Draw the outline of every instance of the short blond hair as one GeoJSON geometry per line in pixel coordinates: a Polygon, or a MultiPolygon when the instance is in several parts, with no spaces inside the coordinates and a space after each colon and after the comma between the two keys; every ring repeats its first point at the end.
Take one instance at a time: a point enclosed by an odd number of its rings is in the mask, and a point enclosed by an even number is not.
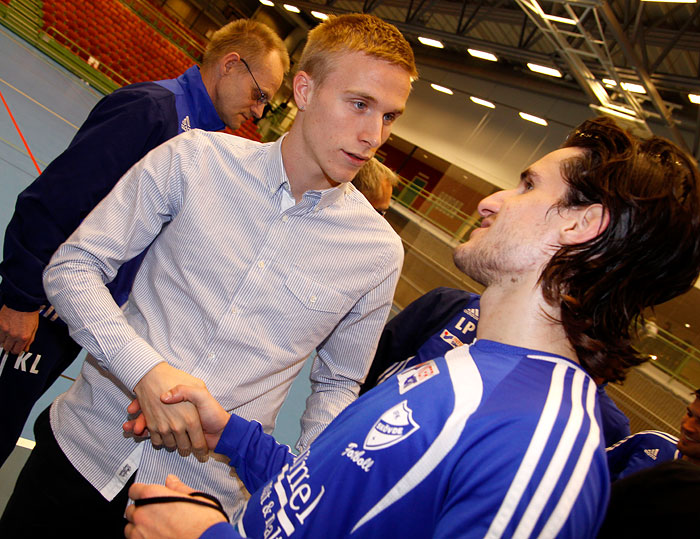
{"type": "Polygon", "coordinates": [[[298,69],[307,73],[321,84],[330,71],[333,57],[350,52],[361,52],[373,57],[381,59],[402,68],[415,80],[418,76],[414,55],[411,46],[396,27],[375,16],[367,14],[348,14],[330,17],[309,32],[307,41],[298,64],[298,69]]]}
{"type": "Polygon", "coordinates": [[[239,19],[224,26],[215,32],[205,50],[202,63],[203,67],[211,66],[224,56],[232,52],[238,52],[250,65],[262,60],[264,56],[273,51],[278,51],[286,73],[289,69],[290,64],[288,50],[276,32],[263,23],[246,19],[239,19]]]}
{"type": "Polygon", "coordinates": [[[389,181],[392,187],[398,185],[398,177],[392,170],[373,157],[364,164],[360,169],[352,182],[358,190],[370,200],[374,200],[383,196],[382,186],[384,181],[389,181]]]}

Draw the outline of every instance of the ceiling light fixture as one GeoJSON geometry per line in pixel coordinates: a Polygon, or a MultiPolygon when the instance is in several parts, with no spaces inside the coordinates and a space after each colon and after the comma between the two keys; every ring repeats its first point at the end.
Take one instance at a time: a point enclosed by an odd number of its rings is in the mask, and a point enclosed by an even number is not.
{"type": "Polygon", "coordinates": [[[283,4],[283,7],[288,11],[295,13],[300,13],[300,9],[297,7],[293,5],[287,4],[283,4]]]}
{"type": "Polygon", "coordinates": [[[607,103],[607,108],[613,109],[628,115],[632,116],[636,116],[636,113],[631,109],[624,106],[613,103],[607,103]]]}
{"type": "Polygon", "coordinates": [[[521,112],[519,112],[519,116],[525,120],[534,123],[544,126],[547,126],[548,124],[546,120],[542,118],[526,113],[522,112],[521,112]]]}
{"type": "Polygon", "coordinates": [[[557,69],[532,63],[527,63],[527,66],[531,71],[555,77],[562,77],[562,73],[557,69]]]}
{"type": "Polygon", "coordinates": [[[630,92],[644,94],[646,94],[646,90],[643,86],[639,84],[633,83],[622,82],[621,85],[624,89],[630,92]]]}
{"type": "MultiPolygon", "coordinates": [[[[646,89],[642,85],[634,83],[622,82],[621,85],[622,88],[630,92],[637,93],[646,94],[646,89]]],[[[612,79],[605,78],[601,81],[608,87],[617,87],[617,82],[612,79]]]]}
{"type": "Polygon", "coordinates": [[[260,0],[260,3],[267,6],[274,6],[274,3],[270,0],[260,0]]]}
{"type": "Polygon", "coordinates": [[[575,25],[578,23],[573,19],[552,15],[544,14],[543,13],[542,18],[555,22],[559,22],[564,24],[575,25]]]}
{"type": "Polygon", "coordinates": [[[475,103],[482,106],[494,109],[496,105],[491,102],[474,96],[470,96],[470,100],[475,103]]]}
{"type": "Polygon", "coordinates": [[[618,107],[612,108],[612,105],[603,106],[589,105],[594,108],[600,112],[618,117],[622,119],[631,120],[637,120],[636,114],[630,109],[625,109],[622,107],[618,107]],[[625,113],[623,110],[629,111],[625,113]]]}
{"type": "Polygon", "coordinates": [[[311,11],[311,15],[316,18],[321,20],[325,20],[328,19],[328,15],[324,13],[317,11],[311,11]]]}
{"type": "Polygon", "coordinates": [[[488,52],[482,51],[475,49],[468,48],[467,51],[471,56],[490,61],[496,62],[499,59],[493,54],[488,52]]]}
{"type": "Polygon", "coordinates": [[[444,47],[443,43],[437,40],[420,36],[418,39],[422,44],[438,48],[444,48],[444,47]]]}
{"type": "Polygon", "coordinates": [[[431,82],[431,87],[435,90],[449,95],[453,95],[453,91],[449,88],[432,83],[431,82]]]}
{"type": "Polygon", "coordinates": [[[654,2],[677,3],[683,3],[692,4],[697,3],[697,0],[643,0],[641,1],[654,2]]]}
{"type": "Polygon", "coordinates": [[[696,94],[688,94],[689,101],[695,104],[700,104],[700,95],[696,94]]]}

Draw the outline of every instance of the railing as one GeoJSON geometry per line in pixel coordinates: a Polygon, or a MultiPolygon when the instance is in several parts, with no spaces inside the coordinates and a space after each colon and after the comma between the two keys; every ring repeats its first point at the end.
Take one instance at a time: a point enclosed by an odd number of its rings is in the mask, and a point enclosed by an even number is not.
{"type": "Polygon", "coordinates": [[[640,353],[647,355],[653,364],[674,379],[694,390],[700,387],[700,350],[661,328],[656,328],[655,332],[644,334],[640,331],[640,337],[635,346],[640,353]]]}
{"type": "Polygon", "coordinates": [[[463,212],[441,198],[399,175],[399,184],[395,191],[394,200],[417,214],[450,236],[457,242],[462,242],[474,228],[478,227],[479,219],[463,212]],[[436,219],[432,214],[433,210],[438,210],[449,217],[445,220],[436,219]]]}
{"type": "Polygon", "coordinates": [[[63,33],[53,26],[49,26],[44,31],[47,35],[51,36],[54,40],[62,45],[71,53],[75,56],[85,61],[85,63],[108,77],[116,83],[118,87],[130,84],[130,81],[125,78],[120,74],[105,63],[102,59],[83,48],[63,33]]]}

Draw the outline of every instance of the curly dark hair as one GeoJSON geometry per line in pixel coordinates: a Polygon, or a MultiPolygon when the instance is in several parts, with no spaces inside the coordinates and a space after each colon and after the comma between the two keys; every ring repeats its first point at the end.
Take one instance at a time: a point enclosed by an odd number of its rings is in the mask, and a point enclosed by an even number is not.
{"type": "Polygon", "coordinates": [[[623,381],[628,369],[645,361],[632,348],[631,323],[641,321],[643,310],[666,301],[690,289],[700,272],[700,176],[694,160],[670,141],[657,137],[644,140],[625,132],[610,118],[599,118],[585,122],[569,135],[562,147],[578,147],[584,150],[583,155],[562,163],[562,174],[568,185],[568,192],[558,207],[574,207],[600,203],[609,216],[609,224],[598,236],[582,244],[562,246],[545,268],[540,278],[545,299],[551,304],[561,307],[561,321],[582,365],[593,377],[611,381],[623,381]]]}

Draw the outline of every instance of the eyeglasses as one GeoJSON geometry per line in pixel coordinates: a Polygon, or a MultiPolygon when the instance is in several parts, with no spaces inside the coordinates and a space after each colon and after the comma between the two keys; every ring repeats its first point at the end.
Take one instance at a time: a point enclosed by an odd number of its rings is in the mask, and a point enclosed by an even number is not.
{"type": "Polygon", "coordinates": [[[256,99],[257,103],[261,105],[265,105],[268,103],[269,99],[265,92],[263,92],[256,80],[247,62],[241,57],[241,61],[244,65],[248,71],[256,87],[258,92],[258,96],[256,99]]]}

